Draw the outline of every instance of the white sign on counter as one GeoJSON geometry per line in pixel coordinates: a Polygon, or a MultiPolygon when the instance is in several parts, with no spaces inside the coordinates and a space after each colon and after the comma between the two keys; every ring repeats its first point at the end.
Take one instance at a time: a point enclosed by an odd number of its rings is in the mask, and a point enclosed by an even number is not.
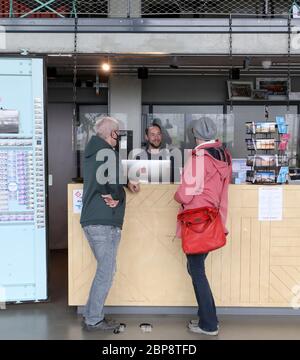
{"type": "Polygon", "coordinates": [[[283,191],[282,187],[259,187],[259,221],[282,221],[283,213],[283,191]]]}
{"type": "Polygon", "coordinates": [[[73,213],[77,213],[79,214],[81,213],[82,205],[82,198],[83,190],[81,189],[75,189],[77,190],[73,190],[73,213]]]}

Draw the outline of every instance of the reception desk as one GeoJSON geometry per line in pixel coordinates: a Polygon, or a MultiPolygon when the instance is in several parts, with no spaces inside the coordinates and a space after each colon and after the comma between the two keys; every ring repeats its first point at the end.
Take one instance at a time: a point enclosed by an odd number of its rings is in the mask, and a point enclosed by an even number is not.
{"type": "MultiPolygon", "coordinates": [[[[300,283],[300,186],[294,185],[283,186],[283,216],[281,221],[258,221],[259,194],[259,185],[229,185],[229,213],[227,226],[229,233],[225,247],[210,254],[206,261],[206,270],[215,298],[217,306],[233,307],[290,307],[294,295],[292,289],[300,283]]],[[[127,203],[125,221],[117,261],[117,270],[112,288],[105,305],[116,306],[195,306],[196,302],[190,279],[186,270],[186,258],[182,252],[180,240],[175,237],[176,219],[178,204],[172,199],[177,185],[143,185],[139,194],[127,193],[127,203]]],[[[90,250],[79,223],[80,216],[76,202],[76,193],[79,198],[82,184],[70,184],[68,188],[69,280],[69,305],[81,306],[85,304],[95,271],[95,260],[90,250]]]]}

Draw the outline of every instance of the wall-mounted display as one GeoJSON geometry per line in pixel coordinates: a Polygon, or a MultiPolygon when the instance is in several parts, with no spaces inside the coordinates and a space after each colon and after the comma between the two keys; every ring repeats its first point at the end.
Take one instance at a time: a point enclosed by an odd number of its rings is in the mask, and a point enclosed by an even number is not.
{"type": "Polygon", "coordinates": [[[284,100],[287,98],[289,86],[288,83],[289,80],[286,78],[257,78],[256,81],[256,89],[259,90],[263,90],[267,91],[268,99],[271,100],[284,100]]]}
{"type": "Polygon", "coordinates": [[[249,81],[233,81],[229,80],[231,81],[227,81],[228,89],[228,95],[230,100],[248,100],[252,99],[253,86],[253,82],[249,81]]]}
{"type": "Polygon", "coordinates": [[[253,100],[267,100],[268,98],[268,91],[266,90],[258,90],[256,89],[252,91],[252,96],[253,100]]]}

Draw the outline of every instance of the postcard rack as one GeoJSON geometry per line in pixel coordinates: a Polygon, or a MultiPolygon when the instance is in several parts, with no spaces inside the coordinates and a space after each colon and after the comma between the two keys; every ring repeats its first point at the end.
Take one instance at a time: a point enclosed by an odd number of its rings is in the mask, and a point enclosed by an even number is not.
{"type": "Polygon", "coordinates": [[[286,183],[288,178],[288,160],[286,152],[289,136],[287,129],[287,125],[283,116],[276,117],[276,122],[246,122],[246,130],[247,138],[245,139],[248,152],[247,165],[252,169],[247,171],[246,181],[256,184],[279,184],[286,183]]]}

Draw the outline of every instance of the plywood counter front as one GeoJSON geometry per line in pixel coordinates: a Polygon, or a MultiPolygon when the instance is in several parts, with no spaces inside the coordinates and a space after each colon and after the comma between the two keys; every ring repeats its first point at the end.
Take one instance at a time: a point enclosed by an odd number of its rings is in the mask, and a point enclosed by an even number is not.
{"type": "MultiPolygon", "coordinates": [[[[294,185],[283,186],[283,221],[258,221],[258,185],[231,185],[229,191],[229,210],[228,225],[229,233],[227,246],[210,254],[206,262],[206,269],[215,297],[217,306],[278,307],[289,307],[294,296],[292,291],[293,287],[300,284],[300,186],[294,185]]],[[[186,270],[186,260],[181,248],[180,240],[175,237],[176,217],[178,204],[172,199],[177,185],[143,185],[138,195],[127,193],[127,203],[125,221],[117,261],[117,270],[112,288],[105,305],[122,306],[195,306],[196,304],[191,282],[186,270]]],[[[73,191],[83,187],[79,184],[70,184],[68,188],[69,264],[69,305],[84,305],[86,300],[95,271],[95,260],[90,250],[79,223],[80,214],[73,211],[73,191]]]]}

